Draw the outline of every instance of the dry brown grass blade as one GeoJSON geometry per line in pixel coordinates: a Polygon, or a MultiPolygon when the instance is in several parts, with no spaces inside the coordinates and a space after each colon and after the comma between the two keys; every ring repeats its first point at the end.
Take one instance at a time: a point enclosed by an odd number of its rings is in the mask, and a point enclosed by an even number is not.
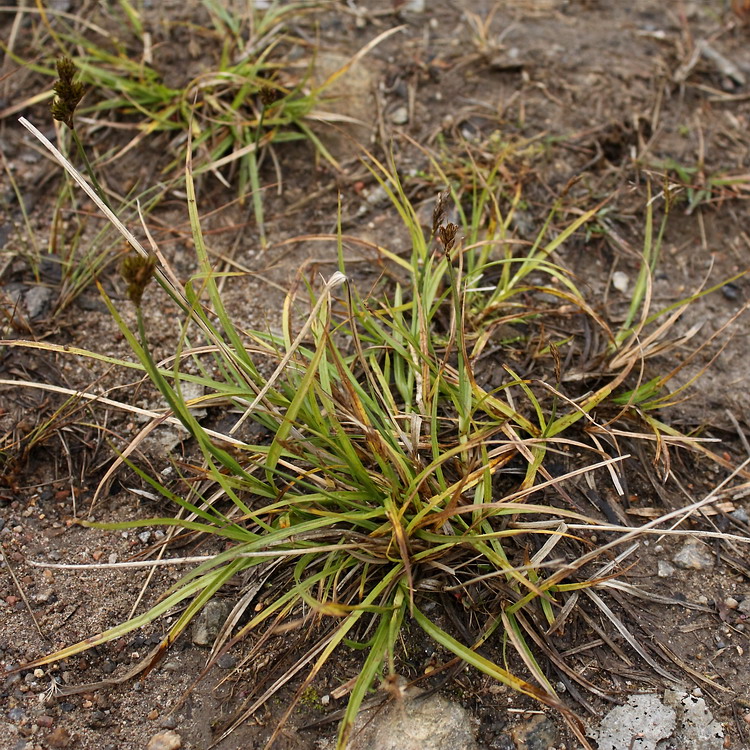
{"type": "Polygon", "coordinates": [[[613,700],[612,696],[585,678],[581,672],[571,667],[566,660],[550,642],[542,637],[541,630],[530,623],[524,614],[517,612],[516,618],[528,636],[535,642],[537,646],[555,665],[557,669],[586,690],[608,702],[613,700]]]}
{"type": "Polygon", "coordinates": [[[678,678],[672,675],[660,665],[649,655],[632,634],[604,601],[593,590],[586,588],[584,592],[594,603],[605,616],[615,627],[620,634],[644,661],[661,676],[675,683],[679,682],[678,678]]]}
{"type": "MultiPolygon", "coordinates": [[[[335,635],[335,631],[324,638],[320,640],[307,652],[288,670],[280,677],[260,696],[248,707],[241,712],[228,728],[206,749],[211,750],[228,737],[247,720],[262,706],[312,660],[322,652],[335,635]]],[[[296,705],[293,701],[287,712],[277,724],[277,730],[283,726],[296,705]]],[[[316,674],[314,670],[303,682],[299,690],[304,690],[310,683],[316,674]]]]}
{"type": "Polygon", "coordinates": [[[6,568],[17,589],[40,636],[45,641],[49,641],[48,637],[44,634],[25,593],[13,569],[2,545],[0,543],[0,554],[2,554],[3,561],[6,568]]]}

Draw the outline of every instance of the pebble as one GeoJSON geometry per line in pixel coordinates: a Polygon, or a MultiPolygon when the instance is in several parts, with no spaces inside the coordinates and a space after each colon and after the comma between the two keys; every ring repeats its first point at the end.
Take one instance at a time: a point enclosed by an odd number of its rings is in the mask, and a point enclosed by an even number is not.
{"type": "Polygon", "coordinates": [[[408,123],[409,119],[408,108],[405,106],[400,106],[393,111],[390,115],[389,118],[392,123],[396,125],[403,125],[408,123]]]}
{"type": "Polygon", "coordinates": [[[733,597],[729,596],[724,599],[725,606],[729,609],[738,609],[740,603],[733,597]]]}
{"type": "Polygon", "coordinates": [[[387,204],[390,199],[387,192],[384,187],[378,184],[366,193],[365,198],[368,204],[372,206],[381,206],[387,204]]]}
{"type": "Polygon", "coordinates": [[[515,743],[518,750],[546,750],[551,747],[556,747],[558,742],[558,733],[554,724],[546,715],[538,715],[511,730],[511,736],[515,743]]]}
{"type": "Polygon", "coordinates": [[[205,606],[196,618],[192,628],[192,643],[198,646],[211,646],[215,641],[221,628],[224,624],[232,608],[230,603],[224,600],[216,599],[212,599],[205,606]]]}
{"type": "Polygon", "coordinates": [[[48,308],[50,304],[52,296],[52,290],[44,286],[34,286],[25,294],[25,300],[28,316],[32,320],[40,317],[48,308]]]}
{"type": "Polygon", "coordinates": [[[750,517],[744,507],[739,507],[730,513],[730,516],[737,521],[747,524],[750,523],[750,517]]]}
{"type": "Polygon", "coordinates": [[[44,589],[32,597],[33,601],[38,604],[46,604],[53,600],[55,596],[54,590],[50,588],[44,589]]]}
{"type": "Polygon", "coordinates": [[[750,615],[750,595],[746,595],[740,603],[739,602],[738,608],[739,612],[745,615],[750,615]]]}
{"type": "Polygon", "coordinates": [[[62,749],[67,748],[71,745],[72,738],[69,732],[62,727],[56,727],[47,737],[47,743],[50,748],[62,749]]]}
{"type": "Polygon", "coordinates": [[[676,571],[675,567],[668,562],[660,559],[657,563],[657,576],[661,578],[668,578],[672,576],[676,571]]]}
{"type": "Polygon", "coordinates": [[[232,669],[236,666],[237,662],[236,658],[230,653],[225,653],[217,660],[216,665],[221,669],[232,669]]]}
{"type": "Polygon", "coordinates": [[[734,284],[730,282],[726,284],[721,287],[721,292],[725,298],[732,301],[736,301],[740,296],[740,291],[738,287],[734,284]]]}
{"type": "Polygon", "coordinates": [[[621,271],[617,271],[612,275],[612,279],[611,281],[612,285],[615,289],[623,294],[627,294],[628,287],[630,282],[629,278],[627,274],[621,271]]]}
{"type": "Polygon", "coordinates": [[[168,715],[161,718],[158,723],[162,728],[167,729],[175,729],[178,724],[177,718],[172,715],[168,715]]]}
{"type": "Polygon", "coordinates": [[[715,563],[715,557],[707,547],[694,538],[690,538],[685,542],[680,550],[673,556],[672,560],[677,567],[684,569],[701,571],[712,569],[715,563]]]}
{"type": "Polygon", "coordinates": [[[116,663],[108,659],[102,665],[102,671],[106,674],[112,674],[116,669],[116,663]]]}
{"type": "Polygon", "coordinates": [[[364,723],[361,732],[358,727],[353,733],[354,739],[350,745],[351,750],[476,750],[477,745],[473,735],[471,719],[467,711],[461,706],[439,695],[433,695],[422,700],[405,698],[397,703],[392,701],[383,711],[363,713],[356,724],[364,723]]]}
{"type": "Polygon", "coordinates": [[[145,750],[179,750],[182,746],[182,739],[179,734],[171,730],[165,730],[157,733],[150,739],[145,750]]]}

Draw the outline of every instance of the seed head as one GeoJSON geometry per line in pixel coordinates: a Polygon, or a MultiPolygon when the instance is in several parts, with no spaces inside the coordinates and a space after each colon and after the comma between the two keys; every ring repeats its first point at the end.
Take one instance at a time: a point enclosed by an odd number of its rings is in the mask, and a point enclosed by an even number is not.
{"type": "Polygon", "coordinates": [[[264,108],[268,108],[282,97],[283,95],[281,91],[265,83],[259,90],[258,95],[264,108]]]}
{"type": "Polygon", "coordinates": [[[51,105],[51,113],[54,118],[66,124],[69,128],[73,129],[73,115],[85,92],[84,84],[79,81],[74,81],[74,77],[77,71],[75,64],[69,57],[63,57],[58,60],[56,65],[59,78],[52,87],[55,95],[51,105]]]}
{"type": "Polygon", "coordinates": [[[128,284],[127,293],[130,300],[138,307],[140,307],[143,294],[146,287],[152,279],[156,264],[156,258],[152,256],[145,258],[139,255],[128,255],[123,261],[121,268],[121,272],[123,277],[128,284]]]}
{"type": "Polygon", "coordinates": [[[447,203],[450,197],[450,189],[446,188],[443,192],[439,193],[433,212],[432,221],[432,232],[433,236],[437,234],[438,230],[445,219],[447,211],[447,203]]]}
{"type": "Polygon", "coordinates": [[[438,234],[443,246],[445,254],[450,253],[454,245],[459,227],[453,223],[447,223],[449,224],[439,227],[438,234]]]}

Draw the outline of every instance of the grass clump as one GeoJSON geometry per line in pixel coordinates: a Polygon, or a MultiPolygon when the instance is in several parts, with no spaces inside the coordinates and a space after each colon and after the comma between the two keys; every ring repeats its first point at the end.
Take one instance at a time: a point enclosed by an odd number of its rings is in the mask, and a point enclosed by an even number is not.
{"type": "Polygon", "coordinates": [[[336,161],[315,134],[315,123],[335,116],[318,110],[325,88],[350,66],[346,65],[325,80],[312,83],[312,64],[302,71],[292,71],[280,52],[294,45],[307,46],[308,42],[289,29],[322,6],[320,2],[272,3],[261,8],[251,3],[242,8],[201,0],[206,21],[202,28],[186,23],[190,41],[183,60],[160,60],[160,48],[173,45],[156,22],[127,2],[120,2],[103,24],[117,23],[116,32],[40,7],[41,27],[61,57],[56,64],[23,60],[14,50],[2,45],[5,52],[24,68],[58,79],[50,93],[34,97],[7,111],[13,112],[51,96],[53,116],[68,126],[90,178],[90,164],[81,150],[73,113],[90,128],[110,127],[137,131],[129,143],[102,156],[107,164],[127,154],[144,138],[161,132],[170,138],[166,152],[174,157],[169,164],[159,163],[168,181],[177,185],[188,146],[195,164],[194,175],[211,173],[225,186],[236,185],[240,202],[250,196],[262,246],[266,243],[260,164],[265,160],[273,161],[279,185],[283,181],[273,146],[301,139],[312,143],[318,155],[336,167],[336,161]],[[203,63],[197,67],[192,59],[200,54],[203,63]],[[195,75],[187,75],[187,69],[201,70],[195,75]]]}
{"type": "MultiPolygon", "coordinates": [[[[371,158],[369,168],[388,195],[412,244],[408,259],[381,250],[401,270],[404,282],[362,300],[347,277],[339,233],[339,270],[310,290],[306,320],[295,324],[293,296],[288,297],[280,335],[239,330],[226,309],[203,241],[191,170],[186,173],[187,198],[200,271],[182,286],[157,250],[158,263],[121,227],[139,256],[124,266],[138,325],[131,331],[122,310],[105,295],[105,302],[145,372],[164,396],[171,412],[199,445],[205,462],[175,486],[133,467],[151,488],[180,508],[177,516],[98,526],[115,529],[152,524],[224,540],[225,551],[203,558],[145,613],[24,667],[28,668],[70,656],[173,613],[174,618],[162,643],[141,666],[150,669],[215,594],[241,579],[242,590],[213,649],[210,664],[237,641],[251,639],[247,660],[263,652],[277,635],[300,634],[282,674],[258,681],[223,736],[272,698],[289,679],[304,672],[295,700],[305,699],[313,682],[339,648],[360,650],[363,659],[339,727],[338,747],[347,746],[360,705],[374,686],[394,684],[400,668],[400,643],[404,629],[421,632],[451,655],[446,667],[463,661],[506,686],[560,709],[583,746],[588,746],[580,722],[562,702],[536,655],[554,653],[547,635],[562,626],[576,597],[605,582],[616,562],[599,569],[593,563],[618,542],[591,549],[581,530],[602,523],[578,510],[565,484],[583,474],[619,485],[618,464],[626,458],[619,446],[645,426],[662,448],[691,442],[646,414],[637,398],[646,343],[663,342],[669,328],[648,313],[650,274],[647,269],[624,326],[614,330],[588,305],[569,274],[555,261],[555,252],[598,213],[597,206],[568,221],[558,204],[531,243],[515,243],[493,185],[481,183],[467,224],[474,240],[465,245],[462,228],[446,219],[450,191],[439,196],[429,229],[424,231],[394,169],[371,158]],[[152,275],[184,314],[171,370],[155,363],[140,302],[152,275]],[[478,366],[502,326],[514,330],[537,366],[522,376],[500,349],[495,386],[478,376],[478,366]],[[185,382],[198,382],[205,390],[199,405],[229,404],[236,416],[233,427],[220,435],[201,426],[182,392],[185,382]],[[598,365],[571,378],[579,333],[571,322],[585,320],[602,330],[600,350],[586,356],[598,365]],[[459,600],[471,615],[472,629],[456,632],[440,616],[459,600]],[[578,393],[566,394],[566,380],[589,380],[578,393]],[[276,364],[269,377],[258,364],[276,364]],[[186,373],[186,364],[196,365],[198,375],[186,373]]],[[[589,684],[559,660],[568,679],[589,684]]],[[[653,228],[647,228],[647,245],[653,258],[653,228]]]]}

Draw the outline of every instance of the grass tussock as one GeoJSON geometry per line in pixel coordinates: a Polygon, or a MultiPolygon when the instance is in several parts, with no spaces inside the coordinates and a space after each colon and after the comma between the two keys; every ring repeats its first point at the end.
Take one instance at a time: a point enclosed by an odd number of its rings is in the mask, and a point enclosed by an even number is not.
{"type": "MultiPolygon", "coordinates": [[[[518,240],[511,229],[523,190],[500,188],[509,175],[502,165],[510,146],[479,160],[470,155],[447,172],[433,159],[434,176],[450,187],[437,197],[430,227],[423,227],[395,168],[369,155],[365,163],[394,208],[394,231],[411,238],[408,258],[379,247],[380,259],[397,269],[400,282],[361,297],[344,264],[345,236],[337,232],[338,270],[325,279],[308,280],[305,318],[295,317],[296,291],[285,300],[280,334],[241,330],[226,308],[202,233],[193,177],[232,158],[247,164],[246,182],[258,196],[257,148],[282,138],[289,124],[314,141],[304,121],[316,97],[269,78],[271,44],[230,64],[236,48],[222,50],[222,67],[178,93],[167,91],[140,65],[148,85],[114,74],[124,60],[90,45],[76,63],[85,75],[106,81],[114,96],[106,106],[139,114],[145,132],[176,127],[188,132],[184,181],[198,271],[182,284],[156,245],[145,250],[114,212],[83,149],[74,118],[84,92],[71,61],[60,62],[52,114],[69,128],[92,185],[32,126],[24,120],[135,251],[121,266],[136,325],[99,285],[104,302],[138,360],[136,365],[82,349],[71,353],[136,368],[149,377],[168,405],[123,453],[104,481],[165,418],[182,425],[200,449],[203,463],[186,468],[175,485],[130,464],[150,490],[176,504],[177,514],[122,524],[97,524],[109,530],[156,524],[190,537],[212,536],[225,542],[222,553],[180,562],[195,564],[148,612],[23,667],[27,669],[71,656],[171,614],[173,618],[161,645],[129,675],[149,670],[220,590],[240,586],[233,609],[214,646],[208,667],[237,642],[248,639],[250,660],[280,634],[298,633],[299,652],[273,683],[258,681],[223,737],[298,675],[298,688],[288,713],[341,648],[361,652],[361,671],[347,684],[348,700],[339,728],[338,746],[346,747],[367,692],[397,682],[405,635],[419,631],[451,655],[443,669],[464,662],[499,682],[561,711],[583,746],[588,746],[581,722],[561,700],[540,659],[543,653],[572,683],[593,687],[557,653],[549,636],[562,628],[578,598],[585,595],[654,669],[670,676],[643,650],[599,594],[630,552],[613,557],[616,546],[656,527],[606,526],[622,536],[597,548],[585,531],[604,527],[570,496],[576,479],[605,482],[623,497],[622,464],[634,440],[656,445],[655,460],[668,475],[673,446],[691,447],[718,460],[705,445],[670,428],[660,415],[692,381],[672,389],[671,383],[702,347],[669,372],[650,377],[646,362],[689,340],[672,332],[683,312],[705,289],[655,313],[651,311],[652,279],[671,202],[668,185],[656,198],[647,187],[642,264],[629,303],[618,322],[610,322],[587,300],[559,259],[559,250],[599,216],[604,203],[572,214],[560,197],[531,240],[518,240]],[[151,294],[166,294],[183,314],[169,368],[155,361],[141,301],[151,294]],[[214,406],[234,414],[234,425],[221,434],[203,427],[193,409],[214,406]],[[469,614],[472,631],[445,620],[458,601],[469,614]],[[185,384],[200,384],[204,396],[186,398],[185,384]],[[653,213],[658,198],[665,209],[660,227],[653,213]]],[[[244,37],[214,3],[205,4],[236,46],[244,37]]],[[[16,341],[14,345],[53,350],[53,344],[16,341]]],[[[250,39],[265,38],[257,26],[250,39]]]]}
{"type": "MultiPolygon", "coordinates": [[[[343,261],[344,236],[338,231],[339,268],[329,278],[309,283],[306,318],[296,320],[294,295],[287,297],[280,334],[243,331],[226,308],[203,240],[189,147],[184,181],[199,272],[182,285],[156,246],[146,252],[102,198],[64,161],[66,167],[138,253],[122,266],[137,323],[131,330],[123,310],[99,287],[105,302],[145,373],[166,399],[170,417],[182,424],[198,445],[204,460],[173,486],[133,465],[133,469],[152,490],[175,504],[178,514],[123,524],[97,524],[109,530],[156,524],[193,537],[209,535],[226,543],[224,551],[200,560],[144,614],[30,664],[24,669],[66,658],[173,613],[173,620],[161,645],[138,668],[148,671],[218,591],[241,582],[240,594],[212,652],[209,666],[233,644],[248,639],[250,660],[280,633],[299,633],[300,649],[284,673],[249,694],[224,736],[298,675],[295,703],[341,648],[361,652],[361,670],[351,682],[338,736],[338,747],[346,747],[360,706],[374,686],[393,684],[398,677],[404,633],[420,631],[452,656],[444,667],[464,662],[499,682],[560,710],[583,746],[588,746],[580,721],[560,699],[539,658],[551,658],[571,681],[591,686],[556,653],[550,635],[562,627],[578,597],[585,596],[622,632],[627,630],[595,590],[606,586],[624,556],[612,557],[615,546],[649,530],[609,525],[623,535],[597,549],[586,536],[586,529],[602,529],[602,521],[581,511],[568,490],[576,478],[605,482],[623,495],[621,467],[629,443],[642,440],[656,446],[655,459],[669,472],[670,452],[677,445],[711,453],[705,445],[670,428],[658,415],[679,393],[668,389],[679,369],[646,379],[646,360],[685,341],[671,333],[682,312],[703,290],[657,313],[651,311],[651,277],[664,230],[654,227],[654,199],[647,193],[642,269],[623,319],[612,325],[585,299],[557,252],[600,213],[601,204],[571,216],[560,199],[531,241],[516,241],[510,226],[520,195],[504,200],[493,170],[438,195],[430,227],[423,228],[393,165],[368,157],[368,167],[388,196],[396,217],[392,230],[411,237],[409,258],[381,249],[382,258],[399,269],[403,282],[361,298],[343,261]],[[154,361],[141,299],[163,292],[183,311],[181,329],[175,333],[173,366],[168,370],[154,361]],[[233,427],[220,435],[205,428],[192,412],[195,406],[220,406],[235,414],[233,427]],[[458,601],[469,615],[473,630],[455,628],[443,617],[458,601]],[[528,355],[523,373],[503,345],[508,341],[528,355]],[[188,400],[182,390],[187,381],[202,385],[205,395],[188,400]],[[493,356],[493,385],[479,365],[493,356]],[[455,203],[460,225],[446,218],[455,203]],[[488,643],[505,658],[486,657],[488,643]],[[269,377],[259,363],[274,365],[269,377]]],[[[627,642],[657,669],[667,674],[631,637],[627,642]]]]}

